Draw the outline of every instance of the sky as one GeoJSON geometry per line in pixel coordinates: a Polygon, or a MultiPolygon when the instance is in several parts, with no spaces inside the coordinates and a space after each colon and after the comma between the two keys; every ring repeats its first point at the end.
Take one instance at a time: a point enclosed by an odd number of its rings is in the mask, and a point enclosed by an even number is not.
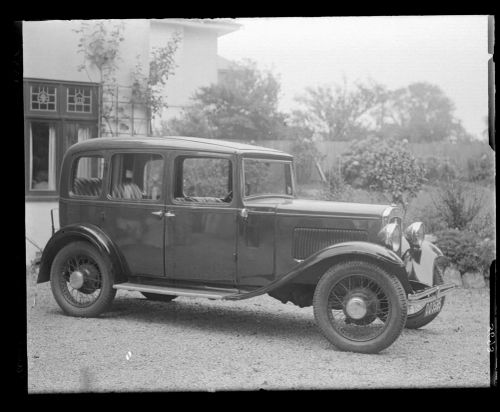
{"type": "Polygon", "coordinates": [[[309,18],[273,18],[233,19],[242,26],[238,31],[219,37],[218,54],[230,60],[240,61],[246,57],[256,61],[260,69],[270,70],[279,77],[281,84],[280,109],[286,112],[298,105],[293,99],[308,86],[325,85],[342,82],[345,77],[349,84],[358,81],[374,80],[392,89],[406,86],[413,82],[425,81],[438,85],[455,104],[455,116],[460,119],[466,130],[478,138],[483,138],[482,133],[486,126],[485,118],[488,114],[488,79],[487,16],[398,16],[394,17],[331,17],[309,18]]]}

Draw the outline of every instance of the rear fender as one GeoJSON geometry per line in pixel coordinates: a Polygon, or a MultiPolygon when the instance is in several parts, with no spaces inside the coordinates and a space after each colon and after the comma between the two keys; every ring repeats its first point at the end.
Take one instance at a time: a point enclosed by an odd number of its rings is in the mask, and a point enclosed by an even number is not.
{"type": "Polygon", "coordinates": [[[97,248],[99,252],[109,257],[115,269],[115,283],[119,283],[127,281],[130,273],[127,264],[118,249],[111,240],[99,227],[89,224],[75,224],[66,226],[55,233],[49,240],[42,253],[40,268],[37,280],[37,283],[42,283],[50,280],[50,272],[53,261],[56,255],[63,247],[72,242],[77,241],[87,241],[97,248]]]}

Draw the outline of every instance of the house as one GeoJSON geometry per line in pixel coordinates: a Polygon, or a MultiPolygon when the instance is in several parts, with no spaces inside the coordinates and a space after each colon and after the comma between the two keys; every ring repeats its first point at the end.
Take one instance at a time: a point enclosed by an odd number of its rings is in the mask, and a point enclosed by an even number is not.
{"type": "Polygon", "coordinates": [[[201,19],[152,19],[142,20],[107,21],[111,28],[123,23],[122,39],[119,43],[119,60],[112,85],[102,85],[98,69],[90,67],[79,71],[79,67],[83,62],[83,55],[77,51],[80,35],[75,31],[82,27],[82,21],[32,21],[23,23],[23,53],[25,161],[26,263],[34,258],[38,247],[43,248],[51,234],[50,210],[58,208],[57,184],[59,177],[61,160],[66,149],[74,143],[99,136],[126,135],[147,135],[148,124],[144,108],[134,104],[131,98],[134,69],[141,67],[147,74],[152,51],[156,48],[165,46],[176,32],[180,39],[175,55],[175,74],[168,79],[164,92],[167,97],[168,108],[161,113],[161,118],[155,118],[156,126],[161,119],[173,117],[189,104],[189,98],[197,88],[217,82],[219,62],[217,43],[219,37],[237,30],[241,26],[228,20],[201,19]],[[106,117],[103,113],[107,103],[115,116],[106,117]]]}

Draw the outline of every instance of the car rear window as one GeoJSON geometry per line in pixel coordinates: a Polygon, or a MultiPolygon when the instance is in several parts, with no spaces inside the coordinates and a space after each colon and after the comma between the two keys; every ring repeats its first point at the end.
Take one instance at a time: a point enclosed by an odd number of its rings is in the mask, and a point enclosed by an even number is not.
{"type": "Polygon", "coordinates": [[[69,195],[71,196],[96,198],[101,195],[103,182],[104,158],[100,156],[81,156],[74,161],[74,165],[69,195]]]}

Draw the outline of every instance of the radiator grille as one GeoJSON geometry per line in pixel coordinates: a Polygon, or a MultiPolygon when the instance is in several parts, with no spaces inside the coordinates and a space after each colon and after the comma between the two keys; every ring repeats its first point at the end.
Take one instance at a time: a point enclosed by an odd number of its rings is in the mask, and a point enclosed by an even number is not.
{"type": "Polygon", "coordinates": [[[339,243],[349,241],[367,241],[367,235],[366,231],[358,230],[333,229],[311,228],[295,228],[293,233],[292,256],[296,259],[304,259],[316,252],[328,246],[339,243]]]}

